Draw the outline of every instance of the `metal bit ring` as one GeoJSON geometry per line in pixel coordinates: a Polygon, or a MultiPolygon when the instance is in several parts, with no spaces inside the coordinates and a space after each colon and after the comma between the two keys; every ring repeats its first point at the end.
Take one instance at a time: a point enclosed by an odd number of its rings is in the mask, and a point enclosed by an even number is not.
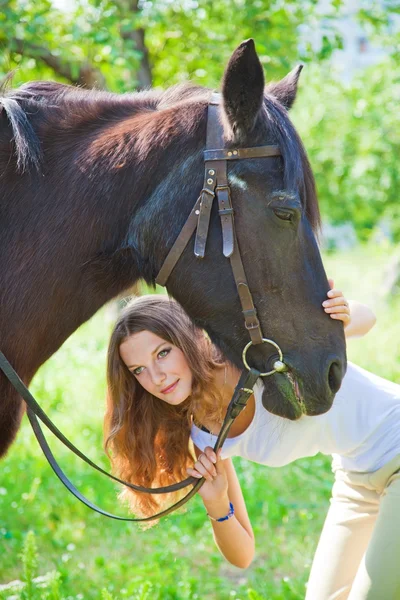
{"type": "MultiPolygon", "coordinates": [[[[287,368],[283,360],[283,354],[278,344],[271,340],[267,338],[262,338],[262,343],[268,343],[272,345],[277,349],[279,356],[279,360],[275,361],[273,370],[264,373],[260,373],[261,377],[269,376],[277,372],[283,372],[287,370],[287,368]]],[[[251,340],[245,347],[242,354],[242,359],[245,367],[250,371],[250,367],[247,362],[246,357],[247,352],[249,348],[254,344],[251,340]]]]}

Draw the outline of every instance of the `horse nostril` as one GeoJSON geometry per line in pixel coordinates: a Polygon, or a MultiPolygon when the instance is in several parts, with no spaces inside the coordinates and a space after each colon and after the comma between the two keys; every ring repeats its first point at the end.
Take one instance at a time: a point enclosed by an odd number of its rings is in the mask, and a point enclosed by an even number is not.
{"type": "Polygon", "coordinates": [[[328,380],[329,386],[332,392],[332,393],[336,394],[339,389],[341,385],[342,377],[342,372],[340,362],[335,360],[332,363],[329,369],[328,376],[328,380]]]}

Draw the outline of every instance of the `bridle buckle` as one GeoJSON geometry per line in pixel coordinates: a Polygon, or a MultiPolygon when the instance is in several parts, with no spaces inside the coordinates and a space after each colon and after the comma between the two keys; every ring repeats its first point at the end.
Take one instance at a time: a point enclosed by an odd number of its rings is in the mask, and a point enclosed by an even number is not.
{"type": "Polygon", "coordinates": [[[248,331],[256,329],[259,327],[259,321],[255,322],[257,323],[247,324],[246,322],[244,323],[245,327],[248,331]]]}

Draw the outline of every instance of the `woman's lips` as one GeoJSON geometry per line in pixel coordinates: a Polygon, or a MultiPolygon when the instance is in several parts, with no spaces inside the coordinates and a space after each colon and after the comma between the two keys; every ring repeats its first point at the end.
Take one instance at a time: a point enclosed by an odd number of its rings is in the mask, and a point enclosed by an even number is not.
{"type": "Polygon", "coordinates": [[[176,387],[179,381],[179,378],[175,383],[166,388],[165,388],[162,390],[161,391],[162,394],[167,394],[173,391],[176,387]]]}

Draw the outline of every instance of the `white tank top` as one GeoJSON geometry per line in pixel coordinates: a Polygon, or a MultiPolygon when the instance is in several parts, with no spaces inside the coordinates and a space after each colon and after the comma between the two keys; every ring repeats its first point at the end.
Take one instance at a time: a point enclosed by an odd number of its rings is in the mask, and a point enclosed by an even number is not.
{"type": "MultiPolygon", "coordinates": [[[[300,458],[314,456],[319,452],[333,455],[334,468],[339,467],[348,470],[362,472],[377,470],[400,452],[400,386],[367,371],[349,362],[347,371],[330,411],[318,416],[303,416],[295,422],[269,413],[262,405],[262,380],[258,380],[254,389],[255,403],[255,412],[253,420],[243,433],[233,438],[227,438],[223,446],[222,458],[239,456],[261,464],[273,467],[282,466],[300,458]]],[[[214,446],[217,437],[202,430],[193,424],[191,434],[194,443],[201,451],[207,446],[214,446]]]]}

